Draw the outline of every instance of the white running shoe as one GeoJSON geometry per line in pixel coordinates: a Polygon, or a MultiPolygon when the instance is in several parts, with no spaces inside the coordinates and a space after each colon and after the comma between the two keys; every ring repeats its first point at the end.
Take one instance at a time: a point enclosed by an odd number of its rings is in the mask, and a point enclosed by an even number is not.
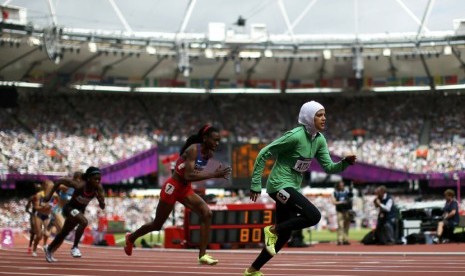
{"type": "Polygon", "coordinates": [[[46,261],[50,263],[52,262],[56,262],[57,260],[53,257],[51,252],[49,251],[48,246],[48,245],[44,246],[43,248],[45,255],[45,257],[46,261]]]}
{"type": "Polygon", "coordinates": [[[78,247],[74,247],[71,249],[71,253],[72,257],[76,258],[80,258],[82,255],[78,247]]]}
{"type": "Polygon", "coordinates": [[[34,251],[30,254],[34,257],[37,257],[37,255],[36,251],[34,251]]]}

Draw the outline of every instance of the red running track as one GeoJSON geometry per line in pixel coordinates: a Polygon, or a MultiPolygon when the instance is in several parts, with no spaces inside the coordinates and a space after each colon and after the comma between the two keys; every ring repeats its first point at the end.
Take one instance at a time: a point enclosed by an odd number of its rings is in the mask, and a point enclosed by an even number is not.
{"type": "MultiPolygon", "coordinates": [[[[219,264],[214,267],[197,265],[197,250],[143,249],[136,248],[131,257],[126,256],[121,248],[113,247],[81,247],[83,258],[72,258],[70,254],[70,246],[66,243],[55,253],[58,263],[47,263],[44,258],[43,251],[38,251],[38,257],[33,257],[27,253],[26,243],[20,242],[13,248],[0,249],[0,275],[45,275],[49,276],[99,275],[103,276],[168,275],[242,275],[245,268],[249,266],[258,254],[259,250],[255,249],[233,250],[210,250],[209,253],[220,260],[219,264]]],[[[285,248],[261,270],[266,276],[277,275],[297,276],[308,275],[330,275],[334,276],[345,275],[387,275],[391,276],[406,275],[465,275],[465,244],[419,245],[367,246],[356,244],[348,246],[337,246],[333,244],[320,244],[305,248],[285,248]]]]}

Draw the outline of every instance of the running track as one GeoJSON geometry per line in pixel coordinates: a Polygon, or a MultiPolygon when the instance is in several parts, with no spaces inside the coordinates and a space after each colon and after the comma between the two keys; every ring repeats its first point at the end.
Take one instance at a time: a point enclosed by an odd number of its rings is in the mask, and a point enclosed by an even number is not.
{"type": "MultiPolygon", "coordinates": [[[[220,260],[219,264],[213,267],[197,265],[197,250],[151,249],[144,249],[136,248],[131,257],[126,256],[121,248],[113,247],[80,247],[84,257],[77,259],[70,257],[70,245],[64,244],[56,253],[57,263],[47,263],[44,258],[43,251],[38,251],[39,257],[33,257],[27,253],[26,244],[20,243],[13,248],[5,249],[0,249],[0,275],[22,275],[65,276],[84,275],[89,276],[100,275],[104,276],[169,275],[242,275],[243,271],[254,260],[258,253],[257,249],[237,250],[210,250],[209,253],[220,260]]],[[[267,276],[282,275],[292,276],[313,275],[330,275],[334,276],[345,275],[387,275],[391,276],[404,275],[465,275],[465,244],[420,245],[372,246],[356,244],[349,246],[338,246],[330,244],[322,244],[304,248],[286,248],[268,263],[261,271],[267,276]]]]}

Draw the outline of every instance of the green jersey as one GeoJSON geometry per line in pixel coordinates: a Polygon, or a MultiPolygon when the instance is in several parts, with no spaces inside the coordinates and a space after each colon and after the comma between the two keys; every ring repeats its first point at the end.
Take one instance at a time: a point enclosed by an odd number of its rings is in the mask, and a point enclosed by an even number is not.
{"type": "Polygon", "coordinates": [[[262,187],[261,178],[265,166],[266,160],[273,157],[276,159],[268,179],[266,187],[268,193],[276,192],[284,188],[291,187],[300,190],[303,174],[309,169],[312,158],[316,158],[326,173],[334,173],[341,172],[349,166],[349,162],[343,161],[335,163],[331,160],[326,140],[322,133],[317,133],[313,139],[303,126],[299,126],[287,132],[282,136],[269,144],[260,151],[255,162],[252,177],[251,191],[260,192],[262,187]]]}

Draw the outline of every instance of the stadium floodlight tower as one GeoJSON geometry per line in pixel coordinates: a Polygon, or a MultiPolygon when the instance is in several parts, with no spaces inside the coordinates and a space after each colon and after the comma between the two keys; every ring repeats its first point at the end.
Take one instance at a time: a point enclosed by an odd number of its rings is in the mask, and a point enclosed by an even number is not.
{"type": "Polygon", "coordinates": [[[179,72],[183,73],[183,76],[187,78],[189,77],[191,69],[190,63],[189,56],[188,48],[184,42],[182,42],[177,45],[177,54],[178,68],[179,72]]]}
{"type": "Polygon", "coordinates": [[[48,4],[51,20],[52,25],[48,28],[44,28],[43,35],[43,41],[48,57],[52,61],[56,64],[60,63],[62,54],[60,44],[60,38],[62,33],[62,29],[58,27],[57,18],[56,14],[55,7],[51,0],[48,0],[48,4]]]}
{"type": "Polygon", "coordinates": [[[352,49],[353,54],[352,67],[355,73],[356,82],[357,82],[356,86],[356,90],[360,90],[362,86],[363,79],[364,65],[363,52],[363,48],[360,44],[356,43],[356,44],[352,49]]]}

